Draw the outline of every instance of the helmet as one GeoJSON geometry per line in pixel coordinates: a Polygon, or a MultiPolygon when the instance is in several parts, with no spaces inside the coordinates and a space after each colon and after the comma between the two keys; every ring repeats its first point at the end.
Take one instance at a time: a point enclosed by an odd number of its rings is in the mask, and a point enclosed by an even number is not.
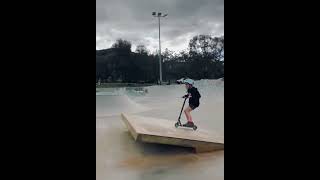
{"type": "Polygon", "coordinates": [[[193,85],[194,83],[195,82],[191,79],[186,79],[183,81],[186,85],[187,84],[193,85]]]}

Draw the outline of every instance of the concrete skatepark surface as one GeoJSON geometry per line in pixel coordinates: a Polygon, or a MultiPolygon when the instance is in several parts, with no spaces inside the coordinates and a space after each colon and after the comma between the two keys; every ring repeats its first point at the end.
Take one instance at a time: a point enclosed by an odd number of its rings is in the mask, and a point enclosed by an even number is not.
{"type": "MultiPolygon", "coordinates": [[[[179,180],[210,179],[220,180],[224,179],[224,150],[202,153],[194,153],[194,148],[176,146],[164,144],[146,143],[135,141],[123,121],[121,115],[122,111],[129,115],[148,117],[152,117],[150,122],[157,121],[160,119],[169,121],[173,128],[174,123],[177,121],[183,101],[181,97],[186,91],[184,85],[170,85],[166,86],[156,86],[146,87],[147,92],[132,88],[111,88],[104,90],[100,90],[96,94],[96,180],[102,180],[106,179],[129,180],[179,180]]],[[[195,85],[199,90],[202,96],[200,100],[200,107],[191,113],[194,121],[198,128],[196,132],[205,131],[223,139],[224,133],[224,82],[217,80],[199,80],[195,85]]],[[[187,122],[183,113],[181,119],[182,123],[187,122]]],[[[191,129],[179,129],[192,133],[195,132],[191,129]]]]}

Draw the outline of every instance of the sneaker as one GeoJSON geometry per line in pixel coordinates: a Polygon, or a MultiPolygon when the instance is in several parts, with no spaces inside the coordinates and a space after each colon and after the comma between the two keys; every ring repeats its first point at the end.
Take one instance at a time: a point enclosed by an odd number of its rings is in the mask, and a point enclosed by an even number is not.
{"type": "Polygon", "coordinates": [[[193,127],[194,125],[194,123],[192,122],[188,122],[184,124],[183,125],[183,126],[188,127],[193,127]]]}

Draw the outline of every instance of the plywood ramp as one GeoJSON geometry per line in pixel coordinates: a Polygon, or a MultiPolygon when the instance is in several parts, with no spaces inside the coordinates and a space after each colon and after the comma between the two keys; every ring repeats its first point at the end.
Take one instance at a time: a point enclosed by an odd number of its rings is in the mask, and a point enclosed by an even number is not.
{"type": "Polygon", "coordinates": [[[166,144],[186,147],[190,147],[195,148],[196,152],[206,152],[224,149],[224,138],[221,136],[212,132],[208,132],[200,127],[195,131],[191,129],[187,128],[180,127],[176,128],[174,126],[174,121],[163,119],[148,117],[135,115],[131,115],[122,113],[121,116],[129,131],[135,140],[148,143],[153,143],[166,144]]]}

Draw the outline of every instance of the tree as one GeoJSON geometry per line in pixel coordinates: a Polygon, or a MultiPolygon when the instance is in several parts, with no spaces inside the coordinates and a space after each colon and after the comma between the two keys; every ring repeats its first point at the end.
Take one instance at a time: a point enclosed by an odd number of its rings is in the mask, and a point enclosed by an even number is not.
{"type": "Polygon", "coordinates": [[[187,51],[186,50],[180,51],[178,55],[177,54],[175,60],[179,62],[187,62],[189,59],[189,55],[187,51]]]}
{"type": "Polygon", "coordinates": [[[164,52],[162,54],[162,60],[163,62],[173,60],[174,56],[174,52],[169,50],[167,47],[164,52]]]}
{"type": "MultiPolygon", "coordinates": [[[[213,37],[206,35],[199,35],[192,38],[189,43],[189,51],[186,50],[176,53],[167,49],[162,53],[163,66],[163,78],[167,80],[174,80],[183,77],[187,77],[195,79],[204,79],[208,78],[213,79],[224,77],[224,37],[213,37]]],[[[120,81],[123,82],[157,82],[159,75],[159,59],[157,51],[149,53],[144,45],[138,45],[136,49],[136,53],[131,53],[131,42],[122,39],[118,39],[110,49],[98,50],[96,52],[96,78],[103,81],[114,82],[120,81]]]]}
{"type": "Polygon", "coordinates": [[[145,55],[149,54],[149,53],[147,49],[144,45],[141,44],[136,47],[136,51],[135,52],[139,54],[145,55]]]}
{"type": "Polygon", "coordinates": [[[112,48],[117,48],[124,49],[130,51],[131,51],[131,42],[130,42],[126,40],[124,40],[120,38],[121,39],[117,39],[116,41],[112,46],[112,48]]]}
{"type": "Polygon", "coordinates": [[[190,56],[194,57],[199,56],[206,59],[210,59],[214,61],[219,61],[223,59],[224,57],[224,36],[220,37],[216,37],[214,38],[209,35],[197,35],[192,38],[189,43],[189,52],[190,56]]]}
{"type": "Polygon", "coordinates": [[[212,37],[208,35],[197,35],[192,38],[189,43],[189,51],[191,56],[198,56],[196,55],[204,56],[210,53],[208,52],[210,51],[208,47],[209,47],[209,43],[212,41],[212,37]]]}
{"type": "Polygon", "coordinates": [[[224,36],[220,37],[216,37],[212,40],[214,40],[213,47],[213,53],[212,51],[213,59],[216,61],[224,61],[224,36]]]}
{"type": "Polygon", "coordinates": [[[219,78],[223,76],[224,72],[224,67],[222,63],[224,59],[224,36],[220,37],[212,37],[208,35],[197,35],[192,38],[189,43],[189,60],[190,58],[189,67],[189,71],[192,77],[197,79],[204,78],[219,78]]]}

